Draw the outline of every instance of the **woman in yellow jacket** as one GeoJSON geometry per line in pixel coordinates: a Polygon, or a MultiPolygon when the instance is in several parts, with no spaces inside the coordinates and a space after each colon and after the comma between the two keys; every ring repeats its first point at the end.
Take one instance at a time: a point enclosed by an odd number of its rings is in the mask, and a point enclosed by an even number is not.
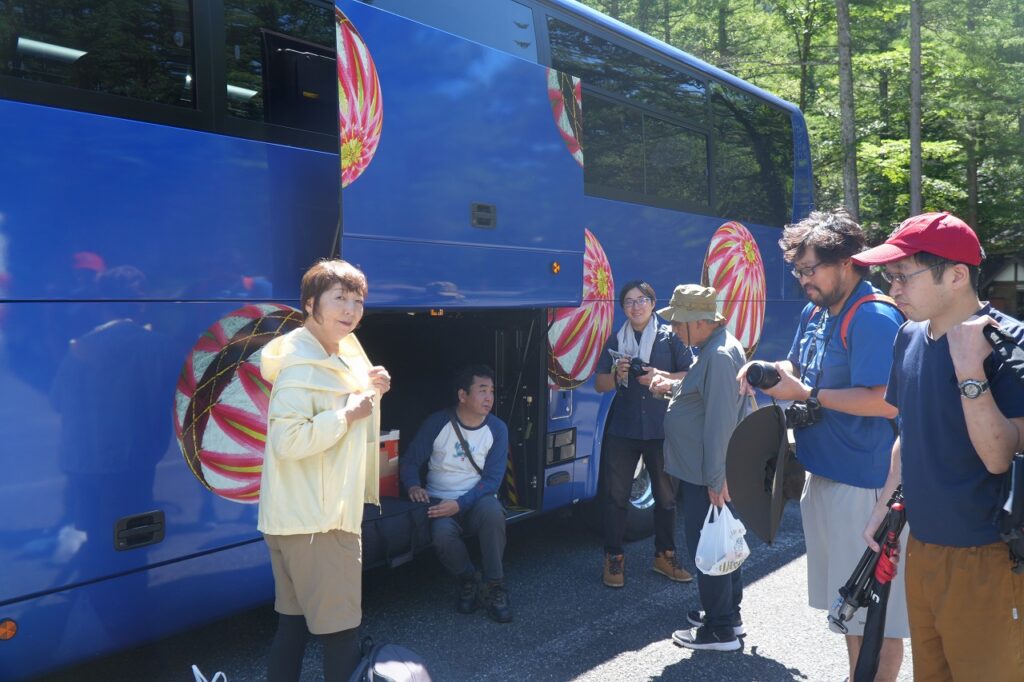
{"type": "Polygon", "coordinates": [[[385,368],[372,365],[353,333],[362,317],[368,282],[362,272],[347,262],[334,260],[318,262],[303,275],[300,294],[304,317],[303,326],[268,343],[261,352],[261,373],[273,386],[270,399],[267,439],[262,475],[258,526],[269,548],[275,584],[275,609],[279,614],[278,629],[270,651],[268,677],[272,682],[299,679],[308,631],[320,637],[324,648],[324,680],[347,680],[359,661],[358,627],[361,621],[361,524],[364,503],[379,504],[379,399],[390,387],[390,378],[385,368]]]}

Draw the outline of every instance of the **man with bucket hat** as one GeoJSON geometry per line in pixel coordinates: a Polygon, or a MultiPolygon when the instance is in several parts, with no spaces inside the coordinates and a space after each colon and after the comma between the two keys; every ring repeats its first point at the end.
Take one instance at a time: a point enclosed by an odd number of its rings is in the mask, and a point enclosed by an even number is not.
{"type": "Polygon", "coordinates": [[[855,255],[853,260],[862,266],[884,266],[883,277],[892,284],[890,293],[910,321],[898,333],[885,399],[900,411],[900,434],[893,448],[888,481],[863,534],[866,544],[878,551],[873,536],[885,513],[885,502],[902,478],[910,535],[905,553],[906,588],[915,680],[985,680],[989,682],[1018,682],[1024,678],[1024,575],[1012,573],[1008,547],[1000,538],[995,519],[1005,499],[1000,492],[1001,479],[1024,442],[1024,387],[1017,379],[1011,363],[994,351],[982,332],[991,324],[999,327],[1019,344],[1024,340],[1024,325],[978,300],[978,269],[985,255],[974,231],[956,216],[945,212],[917,215],[905,221],[884,244],[855,255]]]}
{"type": "MultiPolygon", "coordinates": [[[[869,515],[878,499],[888,500],[883,491],[895,436],[892,421],[898,411],[883,399],[892,359],[892,344],[903,317],[866,278],[867,269],[850,259],[865,248],[864,232],[843,208],[828,212],[817,211],[785,229],[779,243],[794,275],[810,302],[804,307],[788,358],[774,364],[781,380],[776,384],[759,388],[775,400],[795,402],[786,415],[794,434],[797,456],[808,472],[801,498],[801,514],[807,550],[808,600],[810,607],[828,611],[863,553],[861,517],[869,515]]],[[[877,681],[895,681],[903,659],[903,639],[909,635],[901,573],[893,584],[877,681]]],[[[862,609],[846,626],[845,640],[851,680],[862,643],[866,614],[862,609]]],[[[741,387],[748,392],[747,365],[740,371],[741,387]]]]}
{"type": "MultiPolygon", "coordinates": [[[[665,417],[665,471],[679,480],[683,495],[684,530],[690,559],[694,561],[702,524],[711,502],[719,507],[730,502],[725,472],[727,447],[733,430],[745,414],[746,401],[738,392],[737,372],[746,360],[742,344],[726,329],[726,320],[717,310],[715,288],[689,284],[676,286],[668,306],[658,311],[660,316],[670,322],[673,332],[686,346],[698,348],[698,360],[683,380],[672,381],[664,377],[654,377],[650,391],[656,395],[672,395],[665,417]]],[[[740,614],[743,585],[741,568],[720,577],[699,573],[698,586],[702,610],[687,613],[688,627],[673,633],[673,641],[686,648],[730,651],[740,649],[739,635],[745,634],[740,614]]]]}

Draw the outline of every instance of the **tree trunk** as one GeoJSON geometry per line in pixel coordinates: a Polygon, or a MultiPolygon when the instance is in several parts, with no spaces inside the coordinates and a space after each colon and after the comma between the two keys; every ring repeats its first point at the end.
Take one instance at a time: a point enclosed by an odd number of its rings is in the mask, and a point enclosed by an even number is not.
{"type": "Polygon", "coordinates": [[[910,27],[911,80],[910,127],[910,215],[919,215],[923,209],[922,186],[921,92],[922,87],[921,50],[920,30],[921,26],[921,0],[911,0],[910,27]]]}
{"type": "Polygon", "coordinates": [[[663,39],[665,43],[671,44],[671,0],[662,0],[662,13],[663,35],[663,39]]]}
{"type": "Polygon", "coordinates": [[[976,229],[978,225],[978,178],[977,171],[978,162],[975,136],[971,135],[967,138],[965,145],[966,149],[967,165],[966,169],[967,197],[968,202],[967,211],[967,221],[969,225],[976,229]]]}
{"type": "Polygon", "coordinates": [[[859,199],[857,173],[857,160],[855,115],[852,66],[852,53],[849,8],[848,0],[836,0],[838,33],[840,93],[841,139],[843,170],[844,205],[855,220],[859,220],[859,199]]]}
{"type": "Polygon", "coordinates": [[[798,43],[798,48],[800,64],[800,95],[799,106],[802,111],[806,111],[810,96],[810,58],[812,43],[814,19],[815,20],[813,4],[804,15],[801,34],[798,43]]]}
{"type": "Polygon", "coordinates": [[[717,50],[719,54],[723,56],[728,54],[727,26],[728,8],[728,0],[720,0],[718,8],[718,20],[717,24],[718,34],[718,45],[717,50]]]}
{"type": "Polygon", "coordinates": [[[609,16],[617,20],[621,20],[621,15],[620,0],[608,0],[607,5],[604,12],[609,16]]]}
{"type": "Polygon", "coordinates": [[[637,4],[636,19],[636,26],[640,31],[650,34],[652,13],[651,11],[654,0],[638,0],[637,4]]]}

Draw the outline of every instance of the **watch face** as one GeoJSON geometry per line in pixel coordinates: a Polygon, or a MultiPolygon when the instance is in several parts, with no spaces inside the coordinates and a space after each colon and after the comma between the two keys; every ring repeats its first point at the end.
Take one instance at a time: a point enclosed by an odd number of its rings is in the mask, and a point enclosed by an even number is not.
{"type": "Polygon", "coordinates": [[[972,381],[966,381],[961,384],[960,388],[962,395],[968,398],[977,398],[983,391],[983,387],[980,382],[972,381]]]}

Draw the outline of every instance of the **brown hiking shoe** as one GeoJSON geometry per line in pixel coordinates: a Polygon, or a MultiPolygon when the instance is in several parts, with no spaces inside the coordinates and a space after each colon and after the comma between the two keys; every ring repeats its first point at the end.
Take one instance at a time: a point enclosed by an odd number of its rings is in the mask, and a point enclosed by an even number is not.
{"type": "Polygon", "coordinates": [[[693,580],[693,576],[679,565],[674,551],[670,550],[656,553],[653,565],[653,570],[664,575],[673,581],[682,582],[689,582],[693,580]]]}
{"type": "Polygon", "coordinates": [[[625,582],[624,571],[624,554],[615,555],[605,554],[603,581],[606,586],[617,588],[623,587],[625,582]]]}

